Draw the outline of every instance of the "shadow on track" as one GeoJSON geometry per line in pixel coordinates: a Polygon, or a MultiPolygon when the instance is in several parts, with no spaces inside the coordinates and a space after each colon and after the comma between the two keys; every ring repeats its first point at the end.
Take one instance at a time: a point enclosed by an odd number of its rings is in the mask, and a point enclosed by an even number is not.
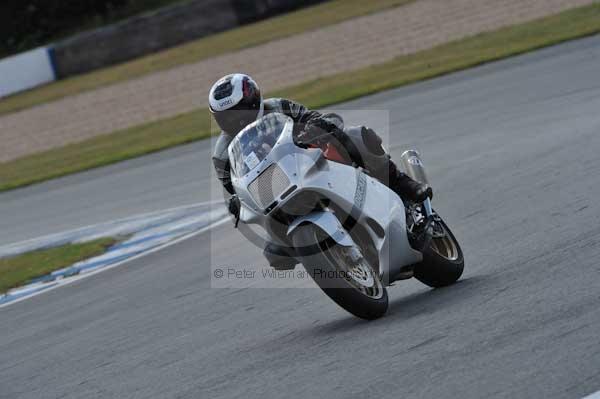
{"type": "Polygon", "coordinates": [[[475,296],[479,295],[484,287],[482,283],[488,280],[489,276],[476,276],[463,279],[448,287],[433,289],[428,289],[391,301],[386,315],[380,319],[372,321],[363,320],[349,315],[345,318],[332,321],[327,323],[315,330],[315,334],[334,334],[339,332],[358,331],[375,328],[382,326],[389,326],[391,321],[397,321],[401,322],[419,315],[430,314],[446,310],[454,306],[462,306],[464,301],[471,301],[475,296]]]}

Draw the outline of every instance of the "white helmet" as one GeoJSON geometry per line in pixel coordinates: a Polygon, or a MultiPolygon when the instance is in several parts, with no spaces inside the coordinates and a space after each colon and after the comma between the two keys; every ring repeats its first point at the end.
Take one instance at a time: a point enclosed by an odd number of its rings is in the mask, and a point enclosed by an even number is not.
{"type": "Polygon", "coordinates": [[[234,136],[246,126],[262,116],[264,111],[264,106],[260,90],[258,86],[250,76],[243,74],[237,73],[225,76],[218,80],[212,87],[209,93],[209,108],[215,120],[222,130],[228,134],[234,136]]]}

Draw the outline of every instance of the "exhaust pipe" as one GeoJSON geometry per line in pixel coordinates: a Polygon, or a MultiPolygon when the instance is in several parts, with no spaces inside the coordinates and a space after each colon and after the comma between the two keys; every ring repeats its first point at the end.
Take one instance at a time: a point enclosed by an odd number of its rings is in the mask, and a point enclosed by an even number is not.
{"type": "Polygon", "coordinates": [[[429,185],[424,166],[419,153],[415,150],[406,150],[401,156],[401,162],[406,174],[415,180],[421,183],[429,185]]]}

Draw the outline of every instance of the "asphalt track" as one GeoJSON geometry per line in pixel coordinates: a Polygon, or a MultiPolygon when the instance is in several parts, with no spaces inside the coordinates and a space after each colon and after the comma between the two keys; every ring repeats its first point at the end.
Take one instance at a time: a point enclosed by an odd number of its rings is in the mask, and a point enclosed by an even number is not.
{"type": "MultiPolygon", "coordinates": [[[[406,143],[421,149],[436,191],[435,205],[453,228],[466,253],[466,272],[460,284],[433,291],[411,280],[391,287],[389,315],[374,322],[359,321],[338,308],[316,289],[211,289],[211,268],[264,264],[259,251],[226,225],[130,263],[0,310],[0,398],[280,398],[285,397],[522,398],[580,398],[600,389],[600,207],[595,201],[600,191],[600,37],[592,37],[446,77],[365,98],[339,108],[390,110],[390,147],[395,157],[406,143]]],[[[141,211],[210,199],[218,192],[206,188],[210,182],[206,141],[87,173],[0,195],[1,243],[24,238],[56,226],[69,227],[141,211]]]]}

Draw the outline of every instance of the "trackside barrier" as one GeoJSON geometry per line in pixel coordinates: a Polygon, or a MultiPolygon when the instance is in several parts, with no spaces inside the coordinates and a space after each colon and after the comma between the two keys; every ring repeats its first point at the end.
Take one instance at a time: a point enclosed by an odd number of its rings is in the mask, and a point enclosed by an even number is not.
{"type": "Polygon", "coordinates": [[[0,98],[50,82],[123,62],[195,39],[213,34],[286,12],[318,3],[325,0],[190,0],[134,16],[119,22],[96,29],[80,33],[52,44],[0,60],[0,98]]]}
{"type": "Polygon", "coordinates": [[[0,98],[47,83],[54,81],[56,78],[50,51],[49,47],[41,47],[0,60],[0,98]]]}

